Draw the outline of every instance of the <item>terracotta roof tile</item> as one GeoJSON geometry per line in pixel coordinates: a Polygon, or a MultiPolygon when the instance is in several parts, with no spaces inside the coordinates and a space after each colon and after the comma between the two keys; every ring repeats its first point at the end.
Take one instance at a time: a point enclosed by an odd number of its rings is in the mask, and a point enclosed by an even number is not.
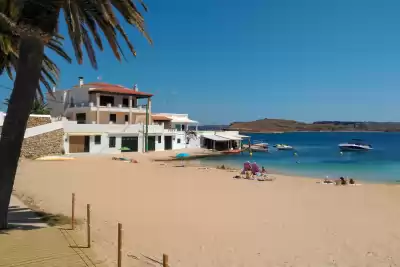
{"type": "MultiPolygon", "coordinates": [[[[116,85],[99,82],[95,82],[93,83],[85,83],[84,86],[87,86],[92,87],[88,90],[91,92],[106,92],[119,94],[123,94],[137,96],[150,97],[154,95],[149,93],[134,90],[120,85],[116,85]]],[[[74,87],[80,87],[78,86],[80,85],[76,86],[74,87]]]]}

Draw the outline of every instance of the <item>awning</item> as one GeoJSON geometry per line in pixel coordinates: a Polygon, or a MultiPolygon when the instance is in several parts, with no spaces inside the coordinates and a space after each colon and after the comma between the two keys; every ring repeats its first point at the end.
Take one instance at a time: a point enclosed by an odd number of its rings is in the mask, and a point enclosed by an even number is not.
{"type": "Polygon", "coordinates": [[[77,132],[73,133],[67,133],[68,136],[89,136],[102,135],[102,133],[96,133],[80,132],[77,132]]]}
{"type": "Polygon", "coordinates": [[[230,135],[217,135],[217,136],[225,138],[229,140],[242,140],[242,138],[238,136],[230,135]]]}
{"type": "Polygon", "coordinates": [[[215,135],[205,135],[202,137],[215,141],[229,141],[230,139],[215,135]]]}
{"type": "Polygon", "coordinates": [[[198,122],[193,120],[191,120],[187,118],[183,118],[175,117],[174,119],[173,117],[171,122],[174,123],[187,123],[198,124],[198,122]]]}
{"type": "Polygon", "coordinates": [[[153,115],[151,116],[153,121],[171,121],[172,119],[168,117],[159,115],[153,115]]]}

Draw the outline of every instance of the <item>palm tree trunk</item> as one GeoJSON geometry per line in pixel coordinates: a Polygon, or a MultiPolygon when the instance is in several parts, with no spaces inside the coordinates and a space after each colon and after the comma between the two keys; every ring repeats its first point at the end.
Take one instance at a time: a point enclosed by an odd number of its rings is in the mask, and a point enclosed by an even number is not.
{"type": "Polygon", "coordinates": [[[19,56],[17,68],[17,72],[13,90],[10,99],[6,117],[4,121],[0,142],[0,229],[7,229],[7,220],[8,208],[13,187],[22,145],[26,128],[27,122],[34,101],[36,90],[38,87],[44,51],[44,44],[38,37],[26,36],[21,39],[19,56]]]}

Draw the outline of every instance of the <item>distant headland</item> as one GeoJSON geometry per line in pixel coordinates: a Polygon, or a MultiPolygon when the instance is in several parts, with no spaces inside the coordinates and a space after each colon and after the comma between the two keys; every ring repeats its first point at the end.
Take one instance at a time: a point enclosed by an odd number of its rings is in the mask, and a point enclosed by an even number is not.
{"type": "Polygon", "coordinates": [[[293,120],[275,119],[270,119],[266,118],[258,120],[246,122],[234,122],[229,125],[205,125],[199,128],[210,130],[219,130],[223,129],[230,130],[237,130],[243,132],[263,133],[276,132],[360,132],[364,131],[369,132],[400,132],[400,122],[383,122],[361,121],[318,121],[311,123],[306,123],[293,120]]]}

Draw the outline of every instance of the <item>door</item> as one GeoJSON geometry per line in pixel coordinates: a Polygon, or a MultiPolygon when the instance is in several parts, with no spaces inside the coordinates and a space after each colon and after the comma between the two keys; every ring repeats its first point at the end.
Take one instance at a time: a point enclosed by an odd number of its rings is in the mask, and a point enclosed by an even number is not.
{"type": "Polygon", "coordinates": [[[172,136],[165,136],[164,139],[164,144],[165,150],[172,150],[172,136]]]}
{"type": "Polygon", "coordinates": [[[148,136],[148,151],[155,151],[155,147],[156,137],[154,136],[148,136]]]}
{"type": "Polygon", "coordinates": [[[69,139],[69,153],[81,153],[85,152],[85,136],[70,136],[69,139]]]}
{"type": "Polygon", "coordinates": [[[90,150],[90,136],[84,136],[84,152],[89,152],[90,150]]]}
{"type": "Polygon", "coordinates": [[[137,152],[138,150],[138,137],[122,137],[121,142],[121,147],[126,147],[130,149],[130,152],[137,152]]]}

